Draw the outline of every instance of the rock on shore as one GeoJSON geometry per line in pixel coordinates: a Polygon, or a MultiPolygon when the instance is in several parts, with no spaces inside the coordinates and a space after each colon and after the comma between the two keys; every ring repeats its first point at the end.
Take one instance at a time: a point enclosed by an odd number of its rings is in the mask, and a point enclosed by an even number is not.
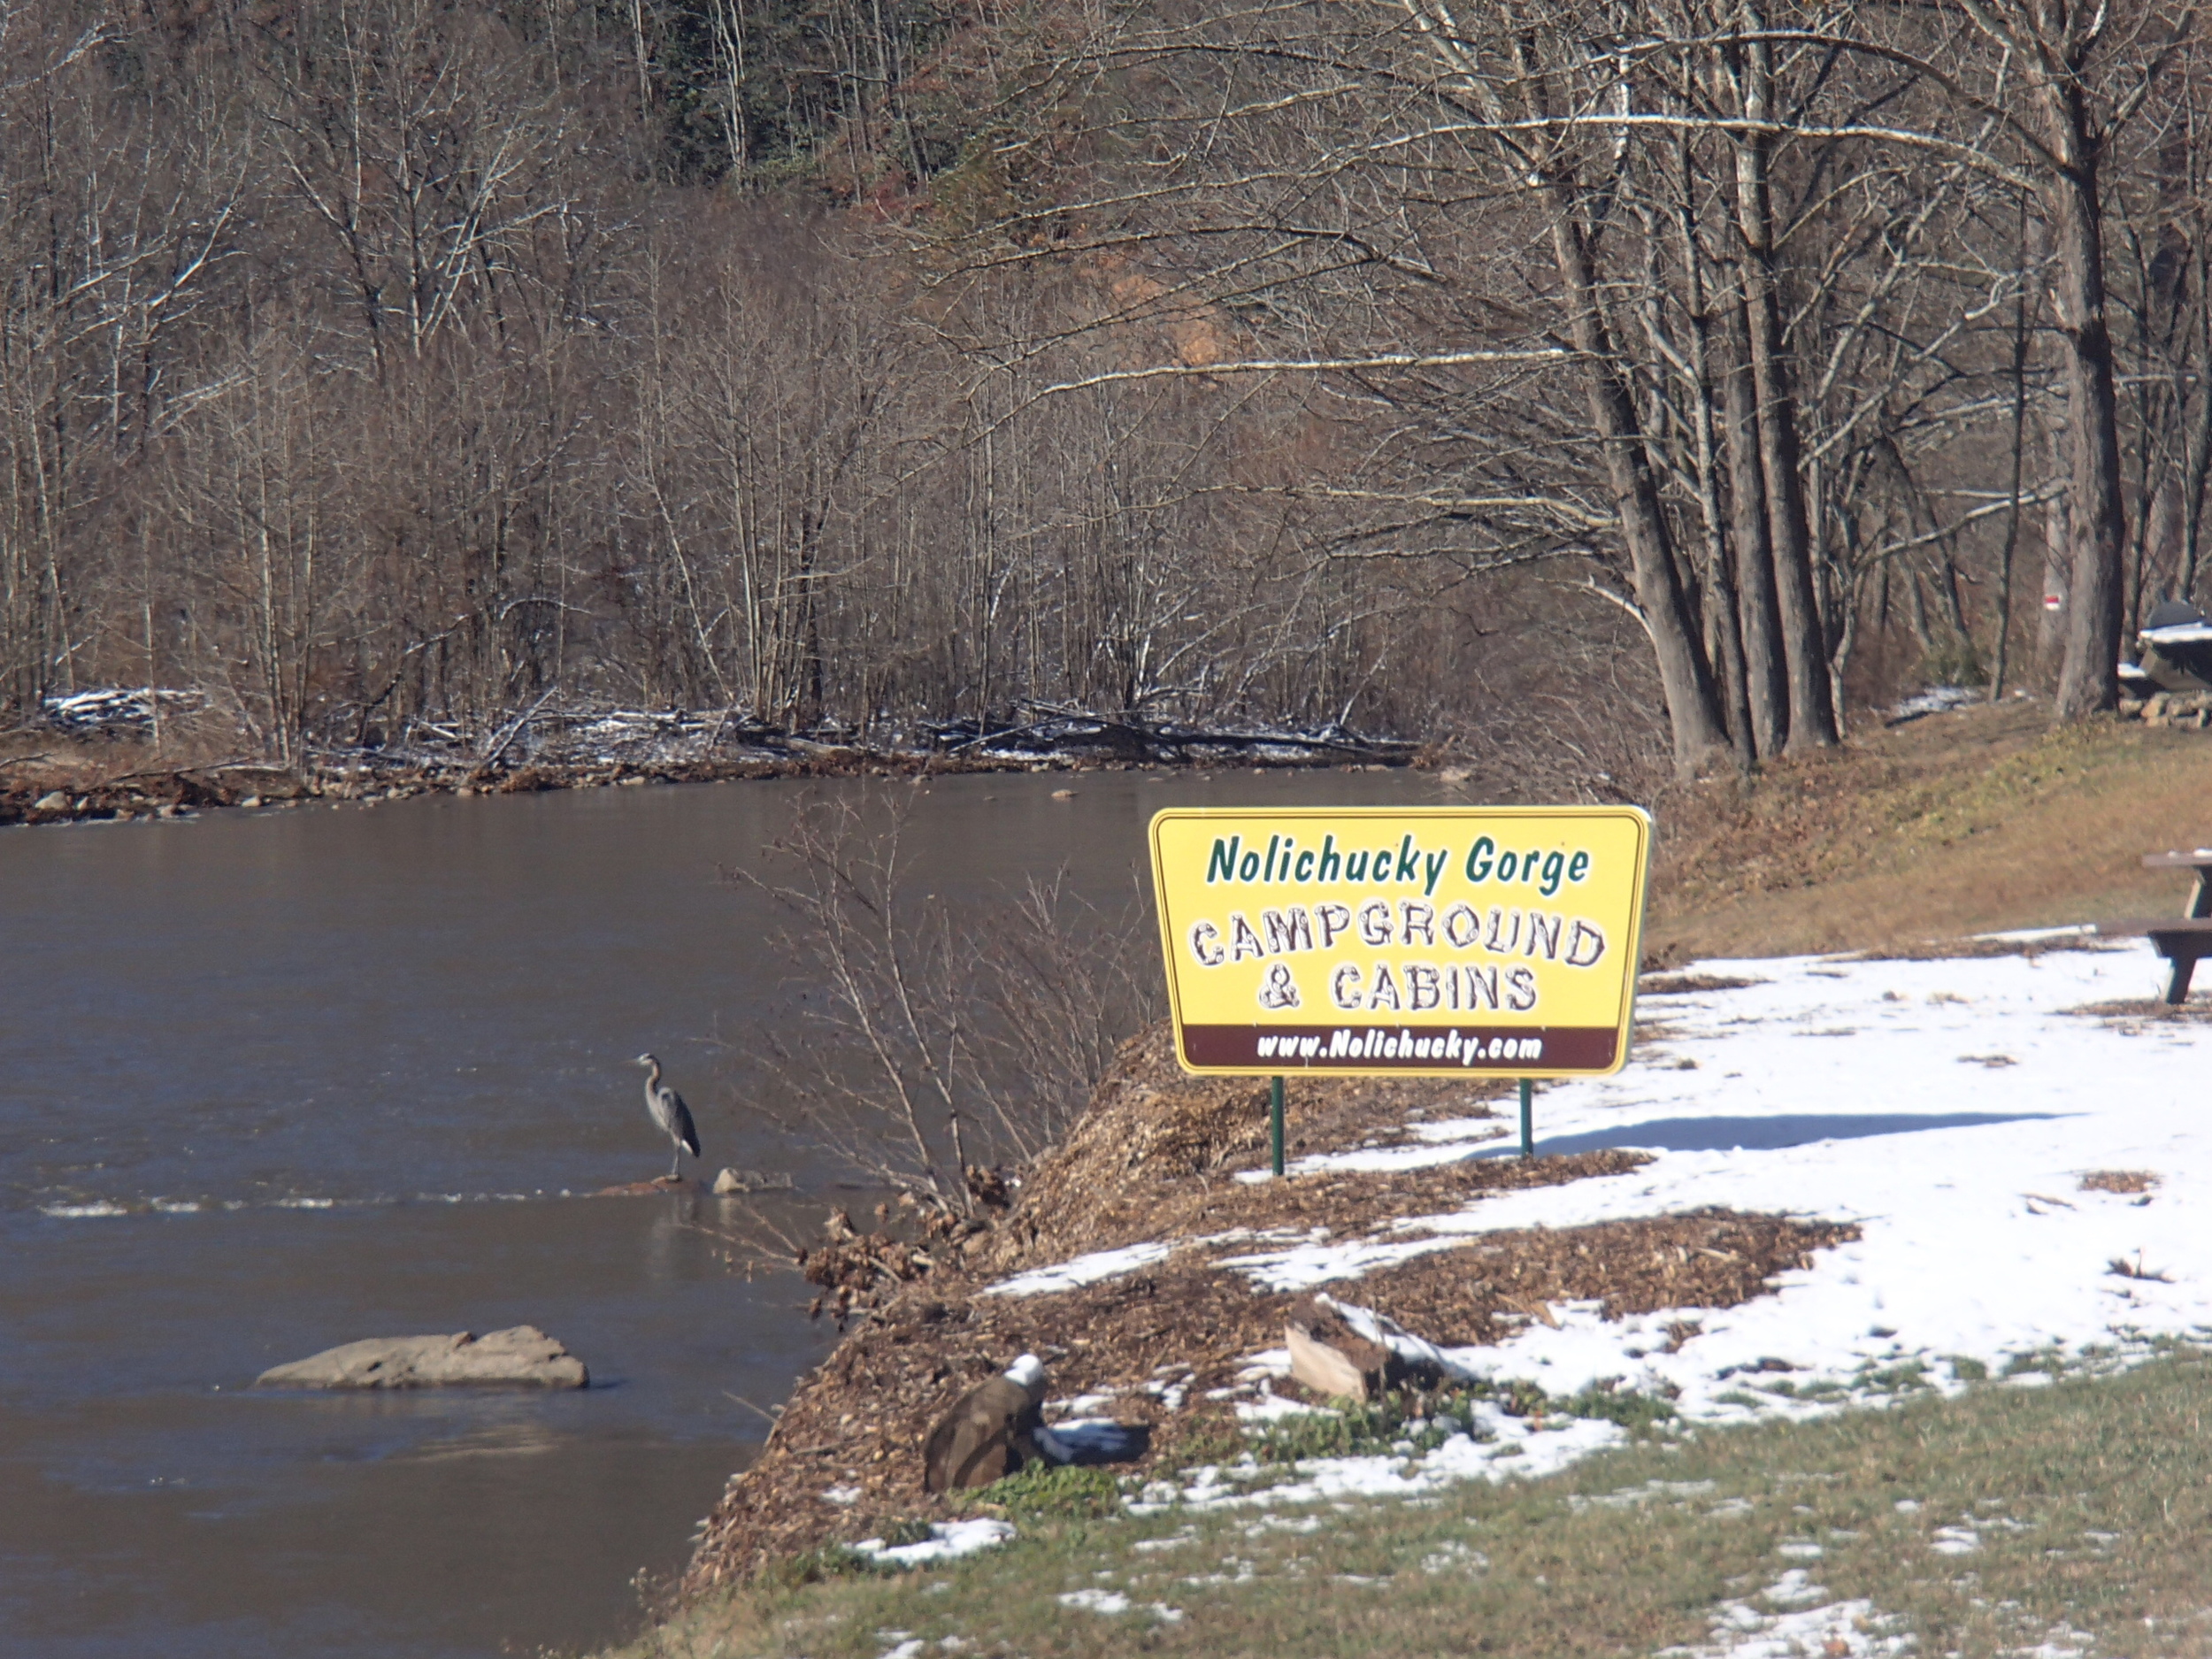
{"type": "Polygon", "coordinates": [[[520,1325],[477,1336],[469,1333],[368,1339],[336,1347],[302,1360],[273,1367],[257,1377],[256,1386],[333,1388],[403,1388],[457,1386],[581,1388],[588,1385],[587,1367],[559,1342],[532,1325],[520,1325]]]}

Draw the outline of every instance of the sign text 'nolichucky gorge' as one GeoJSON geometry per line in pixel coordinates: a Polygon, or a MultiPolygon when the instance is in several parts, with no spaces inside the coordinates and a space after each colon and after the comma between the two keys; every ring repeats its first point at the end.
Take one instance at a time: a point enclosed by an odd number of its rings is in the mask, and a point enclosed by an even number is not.
{"type": "Polygon", "coordinates": [[[1613,1071],[1624,1059],[1639,941],[1650,825],[1638,808],[1169,810],[1152,820],[1154,872],[1179,1060],[1193,1071],[1244,1072],[1292,1070],[1560,1076],[1613,1071]]]}

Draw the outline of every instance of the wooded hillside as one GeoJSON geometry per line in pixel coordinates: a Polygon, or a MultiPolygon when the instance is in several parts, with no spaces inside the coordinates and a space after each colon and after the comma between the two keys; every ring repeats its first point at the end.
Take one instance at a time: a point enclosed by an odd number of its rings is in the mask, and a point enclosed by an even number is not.
{"type": "Polygon", "coordinates": [[[1593,773],[1826,745],[1861,702],[1917,682],[2052,686],[2065,716],[2111,705],[2122,637],[2160,597],[2198,592],[2211,439],[2204,78],[2185,8],[2077,9],[2065,0],[1940,0],[1932,5],[1356,0],[1223,9],[844,0],[58,0],[6,10],[0,78],[0,713],[100,683],[203,687],[280,760],[312,743],[394,741],[418,718],[497,718],[548,695],[729,707],[787,727],[1006,721],[1039,704],[1563,745],[1593,773]]]}

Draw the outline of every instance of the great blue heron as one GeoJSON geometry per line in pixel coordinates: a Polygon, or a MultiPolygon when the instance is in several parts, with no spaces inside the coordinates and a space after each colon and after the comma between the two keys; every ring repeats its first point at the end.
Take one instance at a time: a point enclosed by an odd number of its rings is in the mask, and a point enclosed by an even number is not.
{"type": "Polygon", "coordinates": [[[650,1052],[638,1056],[636,1063],[650,1071],[643,1087],[648,1110],[652,1121],[671,1139],[673,1147],[669,1180],[680,1179],[680,1156],[687,1152],[696,1159],[700,1155],[700,1147],[690,1112],[679,1093],[663,1081],[661,1063],[650,1052]]]}

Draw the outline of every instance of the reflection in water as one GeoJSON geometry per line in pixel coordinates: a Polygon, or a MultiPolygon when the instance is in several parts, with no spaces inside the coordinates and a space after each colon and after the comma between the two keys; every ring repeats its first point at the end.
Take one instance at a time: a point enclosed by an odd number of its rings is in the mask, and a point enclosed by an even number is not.
{"type": "Polygon", "coordinates": [[[486,1426],[452,1439],[426,1440],[411,1454],[411,1460],[419,1463],[466,1458],[537,1455],[557,1449],[568,1442],[541,1422],[527,1420],[486,1426]]]}
{"type": "MultiPolygon", "coordinates": [[[[635,1623],[634,1573],[677,1570],[689,1534],[762,1428],[735,1397],[776,1399],[831,1340],[804,1321],[795,1279],[737,1280],[716,1256],[710,1200],[576,1197],[662,1172],[635,1102],[634,1055],[649,1047],[684,1077],[710,1162],[790,1176],[800,1190],[759,1199],[798,1227],[818,1219],[832,1171],[795,1159],[747,1106],[764,1085],[746,1061],[792,988],[760,944],[774,929],[760,899],[717,879],[755,860],[806,785],[752,783],[680,789],[592,791],[0,835],[0,1650],[63,1659],[404,1655],[423,1659],[599,1643],[635,1623]],[[365,1336],[495,1328],[534,1323],[586,1360],[595,1386],[564,1394],[319,1395],[251,1390],[261,1369],[365,1336]]],[[[1141,865],[1143,822],[1160,805],[1425,801],[1432,785],[1414,774],[1277,774],[1152,782],[1135,773],[1087,778],[1081,813],[1050,800],[1051,775],[933,780],[903,833],[918,881],[971,908],[1063,865],[1078,894],[1115,903],[1141,865]]]]}

